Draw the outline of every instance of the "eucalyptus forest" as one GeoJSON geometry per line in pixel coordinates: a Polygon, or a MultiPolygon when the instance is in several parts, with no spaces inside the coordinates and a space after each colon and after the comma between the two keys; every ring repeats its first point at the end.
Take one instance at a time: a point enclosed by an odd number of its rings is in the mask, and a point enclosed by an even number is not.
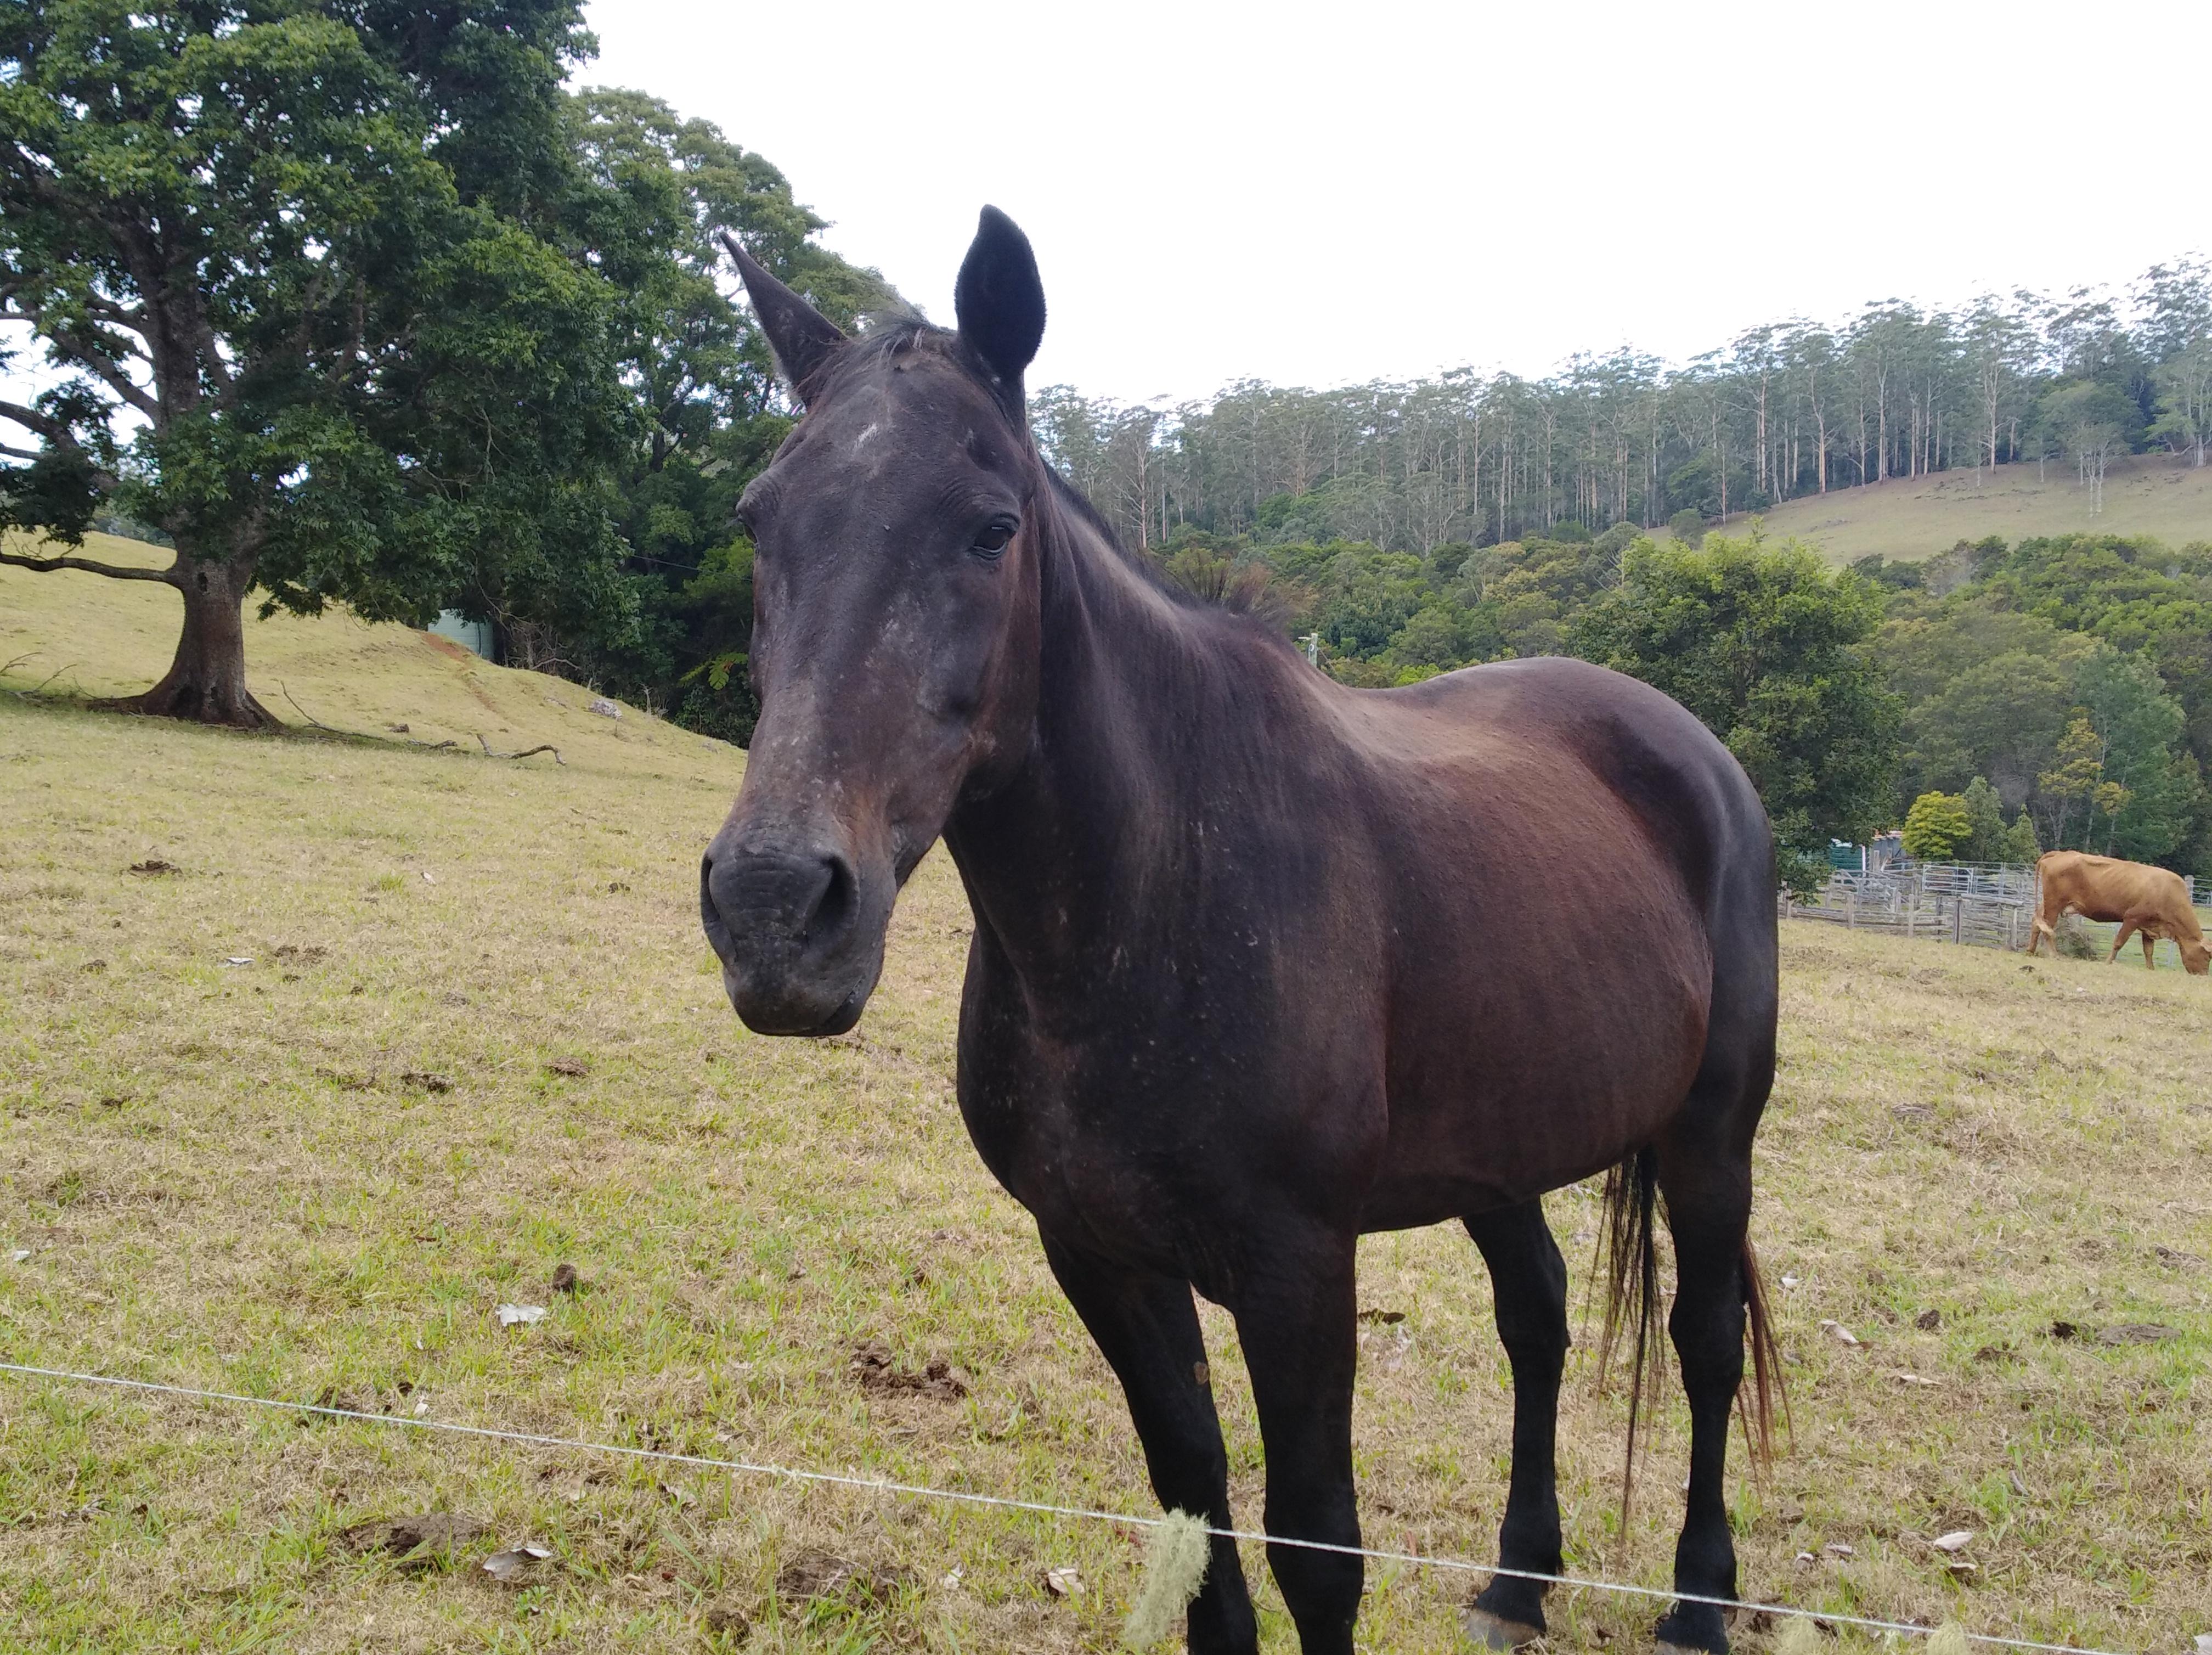
{"type": "Polygon", "coordinates": [[[2061,466],[2093,488],[2113,457],[2152,447],[2183,452],[2202,466],[2212,431],[2212,266],[2192,256],[2150,269],[2119,296],[2100,290],[1985,296],[1951,310],[1887,301],[1833,326],[1799,320],[1760,325],[1682,367],[1629,350],[1578,356],[1541,380],[1464,369],[1415,383],[1370,383],[1319,392],[1245,381],[1209,400],[1172,409],[1091,399],[1065,386],[1037,397],[1032,417],[1047,452],[1138,547],[1166,542],[1180,526],[1267,538],[1346,538],[1421,554],[1447,542],[1492,543],[1572,523],[1597,532],[1623,521],[1651,530],[1686,512],[1707,521],[1872,482],[2021,462],[2061,466]]]}

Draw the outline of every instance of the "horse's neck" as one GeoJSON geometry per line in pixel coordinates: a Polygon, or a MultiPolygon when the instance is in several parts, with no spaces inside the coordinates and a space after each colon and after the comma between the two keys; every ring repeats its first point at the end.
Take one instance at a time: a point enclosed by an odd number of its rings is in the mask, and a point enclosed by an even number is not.
{"type": "Polygon", "coordinates": [[[1155,903],[1178,874],[1177,848],[1193,813],[1199,782],[1190,761],[1194,736],[1224,730],[1218,710],[1207,703],[1220,668],[1203,657],[1208,644],[1191,617],[1138,574],[1095,527],[1055,497],[1047,515],[1041,573],[1041,651],[1037,714],[1027,763],[1006,787],[958,810],[945,835],[982,924],[989,925],[1019,964],[1108,946],[1127,916],[1138,885],[1155,903]]]}

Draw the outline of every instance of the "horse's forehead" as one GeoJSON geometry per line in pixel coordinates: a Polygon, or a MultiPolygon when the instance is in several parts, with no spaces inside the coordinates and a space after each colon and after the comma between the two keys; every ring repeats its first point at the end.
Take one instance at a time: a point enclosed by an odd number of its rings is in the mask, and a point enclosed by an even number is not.
{"type": "Polygon", "coordinates": [[[1012,456],[988,394],[950,363],[927,362],[919,364],[889,363],[842,386],[809,417],[804,427],[803,451],[819,463],[860,466],[879,474],[902,459],[938,464],[952,453],[965,453],[977,464],[992,467],[1012,456]]]}

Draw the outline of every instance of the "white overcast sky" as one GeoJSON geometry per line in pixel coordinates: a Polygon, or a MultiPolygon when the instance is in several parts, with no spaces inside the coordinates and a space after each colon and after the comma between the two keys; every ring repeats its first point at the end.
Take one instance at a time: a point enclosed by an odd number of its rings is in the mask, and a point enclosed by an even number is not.
{"type": "Polygon", "coordinates": [[[1763,319],[1846,318],[1871,299],[1953,302],[1992,289],[2125,283],[2148,265],[2212,246],[2212,189],[2203,149],[2212,5],[2127,9],[2052,4],[1413,3],[1229,5],[1202,0],[734,5],[725,0],[596,0],[588,11],[604,52],[579,81],[647,89],[772,160],[831,228],[824,240],[949,324],[952,280],[982,202],[1000,205],[1029,231],[1042,268],[1051,319],[1030,385],[1062,381],[1122,399],[1198,397],[1241,376],[1316,386],[1468,365],[1541,374],[1573,353],[1629,344],[1681,361],[1763,319]]]}

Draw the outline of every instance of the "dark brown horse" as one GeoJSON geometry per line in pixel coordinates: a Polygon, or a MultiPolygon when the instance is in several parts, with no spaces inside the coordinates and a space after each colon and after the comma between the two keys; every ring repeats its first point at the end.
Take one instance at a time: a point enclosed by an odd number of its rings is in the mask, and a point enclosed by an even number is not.
{"type": "MultiPolygon", "coordinates": [[[[940,836],[961,873],[975,917],[958,1039],[958,1101],[982,1159],[1036,1217],[1050,1266],[1122,1383],[1160,1501],[1228,1526],[1225,1460],[1192,1289],[1234,1314],[1265,1438],[1268,1533],[1354,1546],[1355,1242],[1363,1232],[1460,1220],[1486,1260],[1515,1384],[1512,1477],[1499,1542],[1504,1567],[1556,1573],[1562,1564],[1553,1448],[1566,1331],[1565,1268],[1540,1207],[1544,1192],[1613,1168],[1617,1295],[1640,1348],[1656,1306],[1651,1214],[1662,1195],[1679,1265],[1670,1326],[1694,1423],[1677,1591],[1732,1597],[1735,1567],[1723,1499],[1727,1426],[1742,1374],[1747,1312],[1765,1396],[1766,1338],[1747,1238],[1753,1138],[1773,1077],[1778,990],[1774,854],[1760,800],[1722,743],[1678,704],[1638,682],[1567,659],[1488,665],[1381,693],[1340,688],[1255,621],[1165,592],[1040,459],[1026,425],[1023,376],[1043,332],[1044,300],[1029,243],[1011,220],[988,208],[957,282],[957,332],[892,323],[851,341],[731,244],[762,323],[805,414],[739,508],[757,545],[752,665],[763,709],[741,793],[702,866],[702,915],[738,1014],[761,1033],[829,1036],[854,1025],[876,983],[896,890],[940,836]]],[[[1358,1557],[1275,1545],[1269,1557],[1307,1655],[1350,1651],[1364,1576],[1358,1557]]],[[[1256,1624],[1233,1543],[1219,1539],[1188,1625],[1194,1651],[1253,1652],[1256,1624]]],[[[1500,1646],[1538,1635],[1543,1588],[1499,1576],[1469,1611],[1477,1632],[1500,1646]]],[[[1678,1602],[1658,1624],[1662,1644],[1724,1651],[1719,1612],[1678,1602]]]]}

